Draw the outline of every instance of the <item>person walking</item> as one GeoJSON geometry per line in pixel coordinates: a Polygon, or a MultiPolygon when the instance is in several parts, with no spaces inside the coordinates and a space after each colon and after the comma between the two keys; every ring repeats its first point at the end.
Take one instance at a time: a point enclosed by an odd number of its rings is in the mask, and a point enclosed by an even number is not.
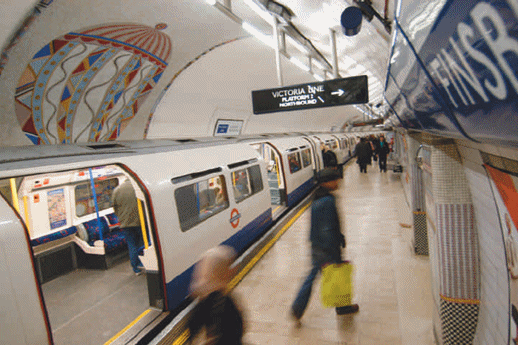
{"type": "Polygon", "coordinates": [[[241,345],[244,332],[244,324],[242,313],[235,300],[227,290],[227,285],[235,274],[231,266],[236,256],[235,251],[229,246],[221,245],[206,251],[195,267],[191,284],[191,298],[199,299],[188,322],[191,343],[200,339],[202,344],[219,345],[241,345]]]}
{"type": "Polygon", "coordinates": [[[365,139],[367,138],[362,137],[359,142],[356,146],[354,152],[354,156],[358,157],[357,158],[357,162],[359,165],[360,169],[360,173],[367,173],[367,167],[371,162],[372,151],[371,148],[370,143],[365,139]]]}
{"type": "MultiPolygon", "coordinates": [[[[339,188],[340,176],[336,170],[330,169],[324,169],[318,175],[319,186],[315,194],[311,209],[311,223],[309,239],[311,243],[311,255],[312,267],[299,290],[291,307],[291,316],[300,326],[300,321],[305,311],[311,295],[313,283],[317,275],[321,270],[323,265],[330,263],[340,263],[342,259],[341,249],[346,246],[345,237],[342,233],[335,197],[331,192],[339,188]]],[[[359,308],[357,304],[336,308],[336,313],[340,315],[358,312],[359,308]]]]}
{"type": "Polygon", "coordinates": [[[376,153],[378,157],[380,172],[386,172],[387,170],[387,157],[390,152],[389,144],[387,142],[384,136],[385,135],[381,135],[379,145],[376,153]]]}
{"type": "Polygon", "coordinates": [[[129,179],[127,179],[113,191],[112,198],[112,204],[116,215],[120,223],[120,226],[123,231],[128,247],[128,252],[132,269],[137,276],[143,273],[142,269],[143,265],[139,258],[138,253],[139,248],[143,246],[143,241],[138,210],[138,201],[133,187],[129,179]]]}

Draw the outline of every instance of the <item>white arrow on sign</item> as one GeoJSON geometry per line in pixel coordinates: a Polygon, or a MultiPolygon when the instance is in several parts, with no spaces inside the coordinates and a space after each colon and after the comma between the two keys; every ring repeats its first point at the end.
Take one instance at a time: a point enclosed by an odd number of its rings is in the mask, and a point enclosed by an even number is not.
{"type": "Polygon", "coordinates": [[[344,91],[342,89],[338,89],[340,90],[331,93],[332,95],[336,95],[340,96],[344,94],[344,91]]]}

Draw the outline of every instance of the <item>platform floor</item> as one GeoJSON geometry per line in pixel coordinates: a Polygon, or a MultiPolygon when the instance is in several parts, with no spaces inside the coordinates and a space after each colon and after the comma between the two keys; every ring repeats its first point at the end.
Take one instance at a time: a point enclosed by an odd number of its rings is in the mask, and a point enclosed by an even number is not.
{"type": "Polygon", "coordinates": [[[389,172],[380,174],[376,166],[369,166],[368,174],[360,174],[357,165],[351,162],[344,168],[344,179],[337,195],[347,242],[344,258],[352,261],[355,266],[353,302],[360,304],[360,311],[353,315],[337,316],[333,308],[323,309],[319,299],[319,278],[314,284],[312,297],[302,321],[302,326],[297,328],[289,316],[290,306],[310,266],[310,249],[308,239],[310,216],[309,208],[302,214],[238,285],[233,292],[242,307],[246,323],[245,340],[247,344],[263,345],[270,344],[303,344],[400,345],[433,345],[431,275],[428,257],[413,255],[412,228],[404,227],[411,224],[411,214],[400,179],[402,175],[389,172]]]}

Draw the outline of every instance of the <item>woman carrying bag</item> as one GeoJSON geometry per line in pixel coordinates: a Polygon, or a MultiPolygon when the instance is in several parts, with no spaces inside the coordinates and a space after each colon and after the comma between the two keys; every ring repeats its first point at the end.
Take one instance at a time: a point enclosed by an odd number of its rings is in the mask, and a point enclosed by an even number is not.
{"type": "MultiPolygon", "coordinates": [[[[340,175],[336,170],[330,169],[324,169],[318,175],[319,186],[315,194],[311,209],[311,224],[310,235],[312,267],[301,287],[291,307],[291,315],[298,325],[304,313],[310,298],[314,280],[324,265],[332,263],[342,263],[341,248],[345,248],[345,238],[341,231],[339,218],[336,206],[335,196],[330,192],[338,189],[340,181],[340,175]]],[[[359,308],[358,304],[353,304],[336,307],[336,313],[340,315],[358,312],[359,308]]]]}

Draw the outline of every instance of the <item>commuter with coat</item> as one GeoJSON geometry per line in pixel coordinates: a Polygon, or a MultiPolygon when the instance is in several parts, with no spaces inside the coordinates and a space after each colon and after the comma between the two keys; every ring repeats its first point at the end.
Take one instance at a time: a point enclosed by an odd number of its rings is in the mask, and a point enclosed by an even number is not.
{"type": "MultiPolygon", "coordinates": [[[[318,175],[319,186],[315,194],[311,209],[311,226],[309,239],[311,243],[311,255],[312,267],[301,287],[291,307],[291,316],[300,326],[300,321],[305,311],[311,295],[313,283],[317,275],[325,264],[332,263],[340,263],[342,260],[342,248],[345,248],[345,237],[342,233],[339,217],[336,205],[335,197],[331,192],[339,188],[340,178],[339,172],[328,168],[321,171],[318,175]]],[[[357,304],[336,308],[336,313],[341,315],[358,312],[359,308],[357,304]]]]}
{"type": "Polygon", "coordinates": [[[380,137],[380,141],[376,153],[378,157],[379,163],[380,172],[386,172],[387,170],[387,157],[390,152],[389,144],[387,142],[384,136],[382,134],[380,137]]]}
{"type": "Polygon", "coordinates": [[[372,150],[371,149],[370,142],[367,141],[366,138],[362,137],[359,142],[356,146],[354,152],[354,156],[357,157],[357,164],[359,164],[360,169],[360,173],[367,173],[367,165],[370,165],[371,163],[372,150]]]}

